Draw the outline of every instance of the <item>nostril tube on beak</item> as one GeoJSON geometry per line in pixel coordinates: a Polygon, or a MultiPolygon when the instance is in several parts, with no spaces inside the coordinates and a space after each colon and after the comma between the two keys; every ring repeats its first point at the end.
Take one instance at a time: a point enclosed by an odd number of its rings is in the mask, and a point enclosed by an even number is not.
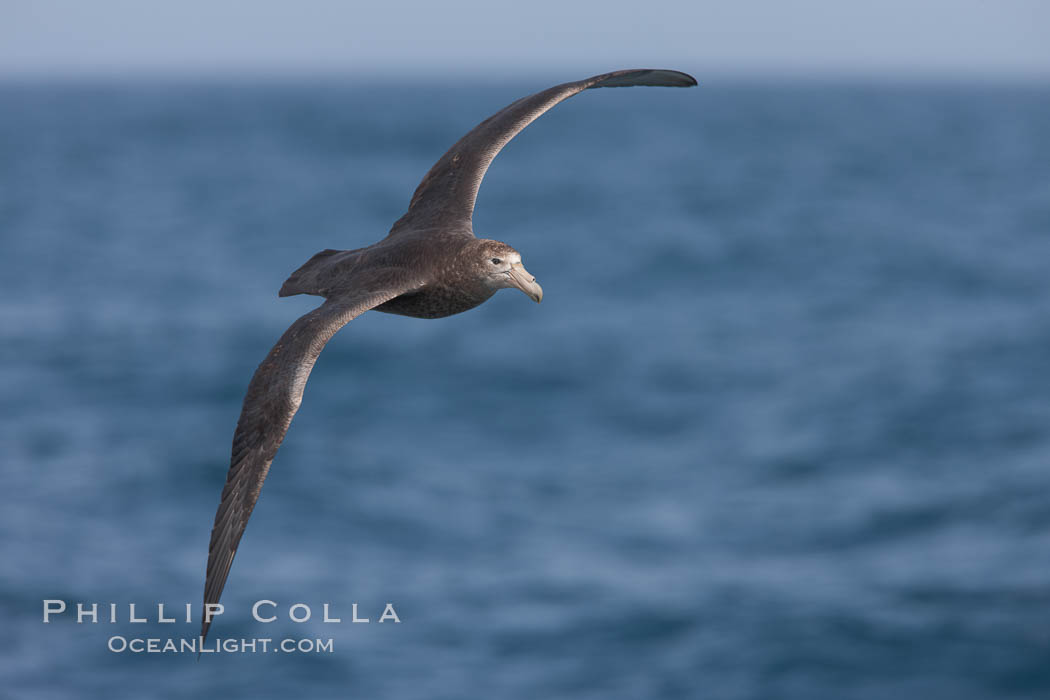
{"type": "Polygon", "coordinates": [[[535,276],[531,275],[520,263],[516,263],[511,266],[510,277],[513,285],[518,288],[524,293],[538,303],[542,300],[543,293],[542,288],[536,281],[535,276]]]}

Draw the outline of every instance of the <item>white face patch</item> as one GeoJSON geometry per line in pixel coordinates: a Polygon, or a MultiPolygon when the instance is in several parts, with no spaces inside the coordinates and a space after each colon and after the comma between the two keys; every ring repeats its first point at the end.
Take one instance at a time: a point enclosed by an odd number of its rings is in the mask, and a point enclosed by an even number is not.
{"type": "Polygon", "coordinates": [[[509,251],[504,253],[488,254],[485,260],[486,273],[485,278],[485,285],[492,289],[501,289],[515,286],[510,273],[514,265],[521,266],[521,255],[515,251],[509,251]],[[493,261],[499,259],[498,264],[493,261]]]}
{"type": "Polygon", "coordinates": [[[509,271],[512,266],[521,264],[521,255],[516,252],[509,252],[511,253],[491,255],[486,259],[491,269],[501,273],[509,271]],[[493,261],[497,259],[500,261],[498,264],[493,261]]]}

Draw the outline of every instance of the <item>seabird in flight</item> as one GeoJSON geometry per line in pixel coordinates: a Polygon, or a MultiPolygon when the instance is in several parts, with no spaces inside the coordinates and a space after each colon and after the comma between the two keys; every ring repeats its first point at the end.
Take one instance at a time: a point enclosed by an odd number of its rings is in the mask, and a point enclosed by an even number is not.
{"type": "MultiPolygon", "coordinates": [[[[697,84],[694,78],[679,71],[642,69],[617,71],[557,86],[517,100],[475,127],[447,151],[426,175],[414,193],[407,210],[382,241],[356,250],[323,250],[290,275],[278,293],[281,297],[307,293],[325,298],[324,303],[292,323],[254,373],[247,390],[233,440],[231,463],[211,533],[204,594],[205,610],[220,599],[235,553],[271,464],[300,403],[309,374],[327,341],[349,321],[369,310],[422,318],[440,318],[476,308],[501,288],[517,288],[538,303],[542,300],[543,290],[523,265],[521,255],[506,243],[474,237],[471,215],[483,176],[500,149],[531,122],[562,101],[589,88],[641,86],[691,87],[697,84]]],[[[201,642],[207,637],[209,622],[202,620],[201,642]]]]}

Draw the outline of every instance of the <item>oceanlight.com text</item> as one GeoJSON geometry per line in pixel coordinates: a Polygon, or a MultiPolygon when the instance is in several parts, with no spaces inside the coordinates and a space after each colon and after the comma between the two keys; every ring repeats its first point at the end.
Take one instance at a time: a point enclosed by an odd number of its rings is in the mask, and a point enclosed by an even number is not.
{"type": "Polygon", "coordinates": [[[287,638],[278,640],[270,638],[232,638],[203,641],[199,638],[132,638],[116,635],[109,638],[107,646],[110,651],[116,653],[189,653],[193,654],[224,653],[228,654],[247,653],[334,653],[334,639],[287,638]]]}

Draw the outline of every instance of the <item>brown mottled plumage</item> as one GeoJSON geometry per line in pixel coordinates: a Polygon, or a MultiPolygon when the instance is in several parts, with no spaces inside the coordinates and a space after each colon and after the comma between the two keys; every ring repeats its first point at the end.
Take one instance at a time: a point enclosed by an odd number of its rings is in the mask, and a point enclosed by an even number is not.
{"type": "MultiPolygon", "coordinates": [[[[382,241],[365,248],[347,251],[327,250],[318,253],[288,278],[278,295],[312,294],[326,298],[322,305],[296,320],[278,341],[251,378],[234,436],[231,463],[211,534],[204,595],[205,606],[219,600],[237,548],[272,461],[299,406],[307,379],[324,345],[347,322],[369,310],[423,318],[437,318],[463,312],[483,303],[500,288],[516,287],[539,303],[543,291],[521,264],[520,254],[502,242],[474,238],[471,219],[478,189],[489,164],[508,141],[552,106],[588,88],[644,85],[682,87],[697,85],[691,76],[671,70],[623,70],[557,86],[516,101],[475,127],[446,153],[425,176],[413,195],[408,209],[382,241]]],[[[201,640],[207,637],[209,623],[202,621],[201,640]]]]}

